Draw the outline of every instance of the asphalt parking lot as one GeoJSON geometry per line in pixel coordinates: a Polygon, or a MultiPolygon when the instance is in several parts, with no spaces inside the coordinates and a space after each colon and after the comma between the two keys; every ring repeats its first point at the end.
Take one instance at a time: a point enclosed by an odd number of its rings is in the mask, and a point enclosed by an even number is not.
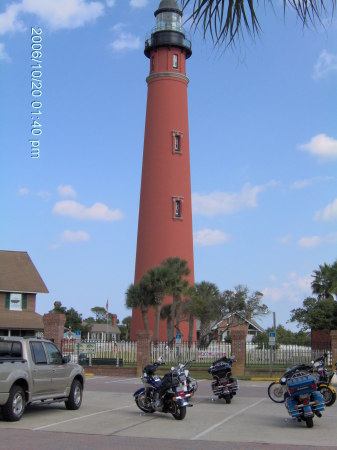
{"type": "Polygon", "coordinates": [[[303,422],[299,423],[289,417],[284,404],[275,404],[267,396],[268,382],[240,381],[240,391],[229,406],[222,400],[212,400],[209,381],[201,381],[192,407],[187,410],[186,418],[182,421],[176,421],[171,415],[162,413],[146,414],[138,409],[131,395],[141,384],[139,379],[116,379],[109,377],[87,377],[82,407],[76,411],[67,411],[63,403],[57,404],[32,406],[27,409],[21,421],[12,423],[4,422],[0,415],[0,449],[79,449],[148,449],[206,449],[293,449],[312,448],[337,449],[337,405],[326,408],[322,418],[315,417],[313,429],[308,429],[303,422]]]}

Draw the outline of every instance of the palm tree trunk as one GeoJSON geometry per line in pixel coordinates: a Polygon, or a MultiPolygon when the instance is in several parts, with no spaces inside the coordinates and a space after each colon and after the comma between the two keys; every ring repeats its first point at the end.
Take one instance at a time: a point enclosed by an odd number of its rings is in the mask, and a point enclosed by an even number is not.
{"type": "Polygon", "coordinates": [[[194,319],[194,315],[191,313],[190,312],[189,319],[189,327],[188,342],[188,346],[191,347],[193,342],[193,337],[194,319]]]}
{"type": "Polygon", "coordinates": [[[171,320],[170,333],[170,337],[169,341],[171,344],[175,335],[174,331],[175,329],[176,317],[176,302],[174,296],[173,297],[171,311],[171,320]]]}
{"type": "Polygon", "coordinates": [[[146,310],[142,310],[142,316],[144,325],[144,329],[147,331],[149,331],[148,318],[148,311],[146,310]]]}
{"type": "Polygon", "coordinates": [[[161,305],[156,305],[155,308],[155,329],[154,344],[156,345],[158,344],[159,336],[159,331],[160,317],[161,305]]]}

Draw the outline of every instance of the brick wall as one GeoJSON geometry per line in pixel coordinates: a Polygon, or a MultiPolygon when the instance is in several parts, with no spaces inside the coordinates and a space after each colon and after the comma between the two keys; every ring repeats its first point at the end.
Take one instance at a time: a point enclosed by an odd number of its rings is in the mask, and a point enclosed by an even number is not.
{"type": "Polygon", "coordinates": [[[54,342],[61,351],[61,343],[63,338],[64,332],[64,326],[66,319],[65,314],[59,313],[51,312],[43,316],[44,330],[44,337],[54,342]]]}

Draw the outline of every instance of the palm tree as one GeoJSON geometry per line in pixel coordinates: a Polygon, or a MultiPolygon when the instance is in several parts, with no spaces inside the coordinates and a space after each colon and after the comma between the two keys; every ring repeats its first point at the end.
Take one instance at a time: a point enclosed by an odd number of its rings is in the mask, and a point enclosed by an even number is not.
{"type": "Polygon", "coordinates": [[[162,303],[165,297],[166,291],[166,281],[168,272],[166,267],[162,265],[149,269],[142,278],[140,282],[149,293],[149,299],[150,305],[155,308],[155,332],[154,341],[156,345],[159,338],[159,332],[160,314],[162,303]]]}
{"type": "Polygon", "coordinates": [[[127,308],[135,308],[139,307],[141,311],[142,316],[144,325],[144,329],[147,331],[149,330],[148,319],[148,310],[151,303],[151,297],[149,293],[144,284],[139,283],[137,284],[131,284],[126,292],[126,304],[125,302],[127,308]]]}
{"type": "Polygon", "coordinates": [[[160,313],[160,317],[162,320],[166,320],[167,328],[167,337],[169,345],[172,345],[174,337],[173,332],[174,329],[172,321],[172,317],[171,304],[165,304],[161,309],[160,313]]]}
{"type": "Polygon", "coordinates": [[[313,280],[311,284],[312,292],[317,295],[318,300],[324,300],[329,298],[333,298],[333,294],[337,295],[336,294],[337,272],[337,260],[332,267],[326,263],[319,265],[319,269],[314,271],[313,280]]]}
{"type": "MultiPolygon", "coordinates": [[[[228,47],[244,36],[244,32],[253,37],[259,35],[261,28],[257,15],[259,1],[250,0],[246,2],[242,0],[181,0],[181,6],[183,10],[189,5],[193,4],[192,15],[188,18],[192,20],[192,25],[196,30],[200,24],[205,38],[208,31],[215,46],[223,46],[228,47]]],[[[322,26],[324,18],[333,17],[335,10],[337,0],[283,0],[283,11],[284,17],[288,6],[293,9],[304,26],[316,25],[317,21],[322,26]]],[[[273,1],[268,1],[269,5],[273,8],[273,1]]]]}
{"type": "Polygon", "coordinates": [[[180,302],[183,296],[187,293],[189,285],[189,281],[183,278],[188,276],[190,272],[186,260],[181,259],[178,257],[168,257],[162,264],[166,271],[166,293],[172,296],[171,317],[172,315],[172,328],[170,334],[174,337],[174,329],[179,331],[179,310],[180,302]]]}
{"type": "Polygon", "coordinates": [[[182,313],[188,317],[189,328],[188,339],[189,348],[192,345],[193,341],[193,335],[195,319],[197,318],[196,308],[196,304],[194,300],[195,296],[195,288],[194,286],[190,286],[188,290],[188,292],[182,305],[182,313]]]}

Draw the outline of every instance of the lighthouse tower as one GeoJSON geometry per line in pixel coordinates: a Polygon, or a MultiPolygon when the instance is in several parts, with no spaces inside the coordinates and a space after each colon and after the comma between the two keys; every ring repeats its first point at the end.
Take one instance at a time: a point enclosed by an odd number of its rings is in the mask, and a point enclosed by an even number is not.
{"type": "MultiPolygon", "coordinates": [[[[190,272],[188,282],[194,284],[193,241],[191,200],[190,162],[189,147],[187,92],[188,79],[186,75],[186,61],[191,55],[191,44],[186,38],[181,26],[182,12],[178,6],[177,0],[161,0],[158,8],[155,12],[156,24],[145,44],[144,54],[149,58],[150,71],[147,80],[148,89],[143,158],[135,273],[135,284],[151,268],[157,266],[169,257],[178,257],[187,261],[190,272]]],[[[131,339],[135,341],[137,331],[144,328],[141,313],[138,307],[132,310],[131,339]]],[[[160,321],[159,340],[167,340],[166,326],[165,321],[160,321]]],[[[148,318],[150,330],[155,331],[155,311],[150,309],[148,318]]],[[[188,336],[188,323],[182,321],[179,325],[184,341],[188,336]]],[[[172,299],[166,298],[164,304],[172,302],[172,299]]]]}

